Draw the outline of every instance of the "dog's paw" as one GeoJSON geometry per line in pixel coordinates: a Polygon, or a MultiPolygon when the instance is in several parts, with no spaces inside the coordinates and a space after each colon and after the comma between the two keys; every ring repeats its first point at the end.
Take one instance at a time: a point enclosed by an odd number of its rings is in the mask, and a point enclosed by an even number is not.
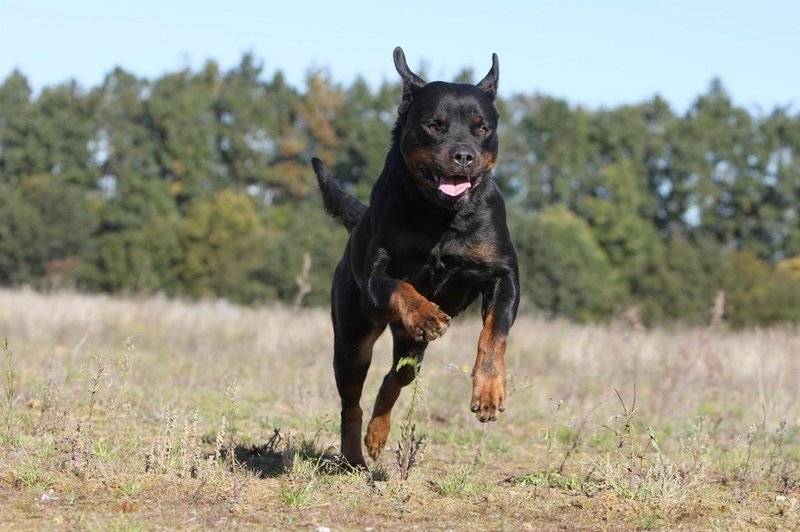
{"type": "Polygon", "coordinates": [[[373,460],[377,460],[385,446],[388,438],[390,426],[389,415],[372,419],[368,425],[367,432],[364,439],[364,443],[367,448],[368,454],[373,460]]]}
{"type": "Polygon", "coordinates": [[[471,411],[476,414],[479,421],[484,422],[496,421],[498,417],[505,409],[505,400],[506,396],[505,383],[505,377],[504,373],[500,375],[484,376],[476,372],[473,378],[473,389],[471,405],[471,411]]]}
{"type": "Polygon", "coordinates": [[[445,313],[441,311],[437,305],[426,300],[423,300],[405,316],[403,320],[406,330],[415,340],[430,342],[442,336],[450,324],[451,318],[445,313]]]}

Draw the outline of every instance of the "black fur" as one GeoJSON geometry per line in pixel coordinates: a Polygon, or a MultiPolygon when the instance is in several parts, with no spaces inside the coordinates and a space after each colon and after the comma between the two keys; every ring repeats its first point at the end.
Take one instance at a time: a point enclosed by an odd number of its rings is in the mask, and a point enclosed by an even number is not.
{"type": "Polygon", "coordinates": [[[394,361],[380,389],[365,440],[370,455],[376,459],[388,436],[391,409],[402,387],[414,379],[413,367],[397,365],[403,357],[422,361],[427,344],[444,333],[451,320],[481,295],[483,323],[473,375],[472,410],[481,422],[492,421],[505,409],[505,352],[507,335],[515,318],[519,301],[518,261],[508,233],[504,203],[490,175],[498,152],[497,128],[499,116],[494,104],[499,76],[498,56],[493,55],[491,71],[477,85],[437,82],[427,83],[409,69],[399,46],[394,53],[395,66],[403,81],[402,99],[383,171],[374,186],[368,208],[346,192],[331,177],[322,160],[312,160],[327,211],[352,231],[332,285],[332,314],[334,330],[334,369],[342,407],[342,454],[354,466],[365,465],[360,443],[362,412],[359,403],[375,340],[388,325],[394,338],[394,361]]]}
{"type": "Polygon", "coordinates": [[[329,215],[341,221],[348,231],[352,230],[367,210],[367,206],[362,203],[356,198],[345,191],[342,187],[330,174],[324,162],[317,158],[312,158],[312,165],[316,174],[319,187],[322,192],[324,206],[329,215]]]}

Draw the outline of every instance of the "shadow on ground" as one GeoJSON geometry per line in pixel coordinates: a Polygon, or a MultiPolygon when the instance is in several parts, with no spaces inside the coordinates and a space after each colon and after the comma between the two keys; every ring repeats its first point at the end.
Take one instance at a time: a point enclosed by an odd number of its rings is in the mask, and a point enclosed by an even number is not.
{"type": "MultiPolygon", "coordinates": [[[[261,478],[273,478],[289,474],[295,462],[299,460],[312,463],[316,471],[321,474],[332,475],[345,474],[354,470],[345,462],[340,454],[334,453],[329,449],[322,449],[318,446],[316,437],[309,440],[304,438],[298,440],[276,428],[268,441],[264,444],[247,446],[237,445],[233,448],[233,454],[238,465],[242,468],[255,474],[261,478]]],[[[230,451],[223,449],[222,455],[226,458],[230,451]]]]}

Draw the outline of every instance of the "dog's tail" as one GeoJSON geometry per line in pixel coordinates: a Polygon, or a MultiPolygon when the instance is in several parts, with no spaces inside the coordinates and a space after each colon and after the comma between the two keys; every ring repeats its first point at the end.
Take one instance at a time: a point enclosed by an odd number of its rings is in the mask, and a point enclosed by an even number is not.
{"type": "Polygon", "coordinates": [[[317,177],[317,182],[322,193],[325,210],[333,217],[342,222],[348,231],[352,231],[367,209],[367,206],[362,203],[356,198],[344,190],[342,187],[330,173],[327,167],[323,161],[317,158],[312,158],[312,165],[317,177]]]}

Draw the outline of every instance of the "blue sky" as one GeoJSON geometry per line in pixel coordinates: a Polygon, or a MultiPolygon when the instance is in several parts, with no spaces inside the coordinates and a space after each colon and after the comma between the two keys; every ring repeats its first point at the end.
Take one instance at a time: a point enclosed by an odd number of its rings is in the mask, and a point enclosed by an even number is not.
{"type": "Polygon", "coordinates": [[[293,86],[302,86],[309,68],[327,67],[333,79],[348,85],[358,74],[374,85],[395,77],[391,56],[393,46],[402,45],[413,69],[424,66],[430,78],[449,79],[465,66],[482,75],[489,69],[491,52],[499,53],[501,67],[500,94],[541,92],[591,107],[636,103],[661,93],[680,113],[718,76],[738,104],[765,114],[777,105],[800,107],[800,1],[681,0],[511,1],[495,0],[362,2],[347,0],[318,2],[229,0],[221,2],[171,0],[105,1],[0,0],[0,80],[16,69],[22,70],[36,90],[74,78],[86,87],[96,85],[116,65],[148,78],[185,67],[197,68],[210,58],[226,69],[236,64],[244,52],[251,51],[264,62],[267,76],[280,68],[293,86]]]}

